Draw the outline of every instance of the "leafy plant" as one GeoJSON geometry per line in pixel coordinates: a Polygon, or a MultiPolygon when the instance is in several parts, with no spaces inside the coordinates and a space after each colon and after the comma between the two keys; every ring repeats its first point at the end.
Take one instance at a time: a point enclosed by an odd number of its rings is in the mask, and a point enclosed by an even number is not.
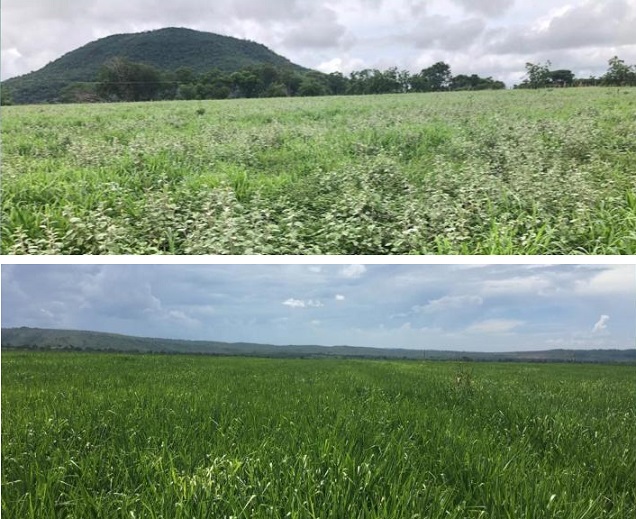
{"type": "Polygon", "coordinates": [[[6,107],[3,112],[2,252],[6,254],[158,254],[633,254],[636,247],[636,186],[633,173],[636,147],[630,137],[636,130],[633,114],[636,90],[596,89],[562,89],[549,93],[529,90],[366,97],[174,102],[158,102],[151,105],[31,106],[6,107]]]}

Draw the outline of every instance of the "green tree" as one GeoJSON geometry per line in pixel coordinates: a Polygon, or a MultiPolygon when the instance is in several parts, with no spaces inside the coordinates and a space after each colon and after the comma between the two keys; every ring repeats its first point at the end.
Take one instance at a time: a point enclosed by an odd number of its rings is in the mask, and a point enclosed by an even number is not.
{"type": "Polygon", "coordinates": [[[263,97],[271,98],[274,97],[287,97],[288,95],[287,89],[284,84],[280,83],[271,84],[263,94],[263,97]]]}
{"type": "Polygon", "coordinates": [[[494,80],[492,77],[484,78],[474,74],[470,76],[464,75],[460,75],[453,77],[451,88],[453,90],[492,90],[505,89],[505,85],[503,82],[494,80]]]}
{"type": "Polygon", "coordinates": [[[369,69],[363,69],[365,70],[351,72],[348,83],[349,84],[347,93],[355,95],[365,95],[379,93],[383,80],[381,71],[369,69]]]}
{"type": "Polygon", "coordinates": [[[231,93],[231,81],[229,76],[217,68],[213,68],[204,74],[200,76],[196,86],[198,99],[225,99],[229,97],[231,93]]]}
{"type": "Polygon", "coordinates": [[[175,98],[179,100],[190,100],[197,99],[198,95],[197,86],[193,84],[180,84],[177,90],[175,98]]]}
{"type": "Polygon", "coordinates": [[[95,86],[90,83],[72,83],[64,87],[60,92],[59,100],[63,103],[88,103],[100,101],[100,97],[97,93],[95,86]]]}
{"type": "Polygon", "coordinates": [[[527,87],[536,89],[537,88],[544,88],[550,85],[550,72],[549,68],[551,64],[548,60],[544,65],[529,63],[531,62],[526,63],[526,74],[527,78],[525,82],[527,87]]]}
{"type": "Polygon", "coordinates": [[[626,65],[624,60],[622,60],[615,56],[608,61],[609,69],[603,77],[602,79],[604,84],[609,85],[619,86],[636,85],[636,67],[626,65]]]}
{"type": "Polygon", "coordinates": [[[412,90],[419,92],[429,92],[449,90],[452,82],[452,78],[451,69],[449,65],[443,62],[438,62],[428,68],[424,69],[419,73],[413,76],[411,79],[412,90]]]}
{"type": "Polygon", "coordinates": [[[97,93],[104,98],[116,101],[144,101],[156,98],[162,84],[161,73],[154,67],[141,63],[132,62],[124,58],[117,57],[103,65],[98,75],[98,82],[97,93]]]}
{"type": "Polygon", "coordinates": [[[10,91],[5,87],[0,87],[0,105],[3,106],[8,106],[13,104],[13,103],[10,91]]]}
{"type": "Polygon", "coordinates": [[[323,96],[328,94],[327,88],[316,78],[308,75],[303,78],[298,91],[298,95],[305,97],[312,96],[323,96]]]}
{"type": "Polygon", "coordinates": [[[281,83],[285,85],[288,95],[293,96],[297,95],[303,78],[300,74],[292,70],[288,69],[282,69],[280,72],[280,79],[281,83]]]}
{"type": "Polygon", "coordinates": [[[197,80],[196,74],[193,72],[191,68],[187,67],[178,67],[174,72],[175,80],[180,84],[194,84],[197,80]]]}
{"type": "Polygon", "coordinates": [[[338,72],[334,72],[327,75],[327,80],[329,87],[330,93],[333,95],[342,95],[346,93],[347,89],[347,78],[344,77],[342,73],[338,72]]]}
{"type": "Polygon", "coordinates": [[[262,89],[262,83],[259,77],[252,71],[245,69],[231,75],[230,80],[236,96],[239,97],[244,97],[248,98],[257,97],[262,89]]]}
{"type": "Polygon", "coordinates": [[[560,70],[550,71],[549,77],[549,81],[551,85],[558,86],[572,86],[575,80],[575,74],[570,70],[564,70],[560,70]]]}
{"type": "Polygon", "coordinates": [[[405,93],[409,92],[411,89],[411,73],[407,70],[402,70],[397,73],[397,79],[400,86],[400,92],[405,93]]]}

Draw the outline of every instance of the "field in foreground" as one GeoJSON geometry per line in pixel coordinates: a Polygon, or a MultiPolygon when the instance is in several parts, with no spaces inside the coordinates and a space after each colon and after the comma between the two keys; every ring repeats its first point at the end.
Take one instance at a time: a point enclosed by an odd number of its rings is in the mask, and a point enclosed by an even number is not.
{"type": "Polygon", "coordinates": [[[324,360],[286,360],[168,356],[11,352],[2,354],[2,516],[7,518],[82,517],[215,518],[489,518],[542,519],[626,518],[636,516],[636,367],[563,365],[474,364],[324,360]]]}
{"type": "Polygon", "coordinates": [[[242,100],[132,104],[3,107],[2,254],[156,254],[603,254],[634,254],[636,245],[636,89],[596,88],[546,91],[516,91],[303,99],[242,100]]]}

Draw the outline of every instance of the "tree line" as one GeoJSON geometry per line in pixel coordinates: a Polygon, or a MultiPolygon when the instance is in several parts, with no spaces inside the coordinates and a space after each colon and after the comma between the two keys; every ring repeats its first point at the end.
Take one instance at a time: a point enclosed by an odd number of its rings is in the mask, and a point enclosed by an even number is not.
{"type": "Polygon", "coordinates": [[[515,88],[529,88],[534,89],[556,87],[585,86],[636,86],[636,65],[626,65],[625,61],[616,56],[610,59],[608,63],[609,67],[606,73],[602,77],[576,78],[571,70],[564,69],[556,70],[550,70],[551,64],[550,60],[543,64],[526,63],[526,77],[520,85],[515,85],[515,88]]]}
{"type": "MultiPolygon", "coordinates": [[[[450,66],[444,62],[438,62],[416,74],[393,67],[386,70],[368,69],[351,72],[347,77],[339,72],[327,74],[316,71],[302,72],[269,64],[245,67],[238,71],[229,73],[215,68],[200,74],[186,67],[166,72],[150,65],[119,57],[111,60],[102,66],[94,82],[74,82],[63,89],[57,102],[98,102],[248,98],[344,95],[368,95],[397,93],[490,90],[506,89],[506,84],[491,77],[481,77],[477,75],[453,75],[450,66]]],[[[636,86],[636,65],[630,66],[617,57],[613,57],[605,74],[601,77],[578,78],[568,69],[551,70],[551,63],[540,64],[526,63],[526,78],[513,88],[530,89],[579,86],[636,86]]],[[[0,105],[11,105],[10,92],[3,88],[0,92],[0,105]]]]}
{"type": "Polygon", "coordinates": [[[63,90],[59,100],[63,102],[135,101],[286,97],[305,96],[353,95],[497,89],[505,89],[505,83],[489,78],[484,78],[474,74],[453,76],[449,64],[439,62],[415,74],[393,67],[386,70],[368,69],[353,72],[347,76],[339,72],[328,74],[315,71],[301,72],[268,64],[246,67],[230,74],[215,68],[199,75],[186,66],[167,73],[144,63],[133,62],[124,58],[114,58],[101,67],[95,82],[74,83],[63,90]]]}

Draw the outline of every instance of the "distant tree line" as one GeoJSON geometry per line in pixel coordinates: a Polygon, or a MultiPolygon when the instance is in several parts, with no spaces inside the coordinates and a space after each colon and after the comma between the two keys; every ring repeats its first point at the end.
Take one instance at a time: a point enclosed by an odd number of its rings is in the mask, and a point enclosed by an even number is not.
{"type": "Polygon", "coordinates": [[[515,85],[515,88],[527,88],[534,89],[556,87],[587,86],[636,86],[636,65],[630,66],[616,56],[608,61],[609,68],[606,73],[601,77],[577,78],[571,70],[564,69],[556,70],[550,70],[551,64],[550,60],[543,64],[526,63],[526,77],[520,85],[515,85]]]}
{"type": "Polygon", "coordinates": [[[240,98],[379,94],[468,90],[505,89],[505,83],[489,78],[484,78],[474,74],[453,76],[449,64],[439,62],[415,74],[394,67],[386,70],[368,69],[353,72],[347,76],[338,72],[327,74],[315,71],[301,72],[268,64],[246,67],[236,72],[228,73],[215,68],[200,75],[185,66],[171,72],[165,72],[146,64],[133,62],[123,58],[114,58],[101,67],[95,82],[75,83],[65,88],[60,97],[60,102],[76,102],[217,99],[240,98]]]}
{"type": "MultiPolygon", "coordinates": [[[[328,74],[315,71],[302,72],[269,64],[245,67],[238,71],[229,73],[216,68],[204,73],[196,73],[186,66],[167,72],[147,64],[135,62],[122,58],[114,58],[102,66],[94,82],[75,82],[63,89],[57,100],[61,102],[97,102],[250,98],[342,95],[364,95],[421,92],[467,91],[506,89],[505,83],[489,77],[485,78],[477,75],[453,75],[450,66],[444,62],[438,62],[416,74],[393,67],[386,70],[368,69],[351,72],[347,77],[339,72],[328,74]]],[[[636,86],[636,65],[626,65],[624,60],[615,57],[609,60],[608,71],[602,77],[578,78],[568,69],[551,70],[551,63],[540,64],[526,63],[526,78],[513,88],[526,89],[581,86],[636,86]]],[[[0,105],[12,104],[10,92],[3,87],[0,91],[0,105]]]]}

